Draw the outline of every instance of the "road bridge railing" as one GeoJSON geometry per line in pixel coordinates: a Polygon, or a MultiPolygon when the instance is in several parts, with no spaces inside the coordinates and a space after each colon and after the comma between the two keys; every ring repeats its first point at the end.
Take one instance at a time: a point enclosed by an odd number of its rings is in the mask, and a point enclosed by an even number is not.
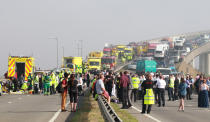
{"type": "Polygon", "coordinates": [[[122,121],[111,106],[109,105],[107,101],[103,96],[99,95],[98,98],[98,103],[100,108],[105,120],[108,122],[122,122],[122,121]]]}

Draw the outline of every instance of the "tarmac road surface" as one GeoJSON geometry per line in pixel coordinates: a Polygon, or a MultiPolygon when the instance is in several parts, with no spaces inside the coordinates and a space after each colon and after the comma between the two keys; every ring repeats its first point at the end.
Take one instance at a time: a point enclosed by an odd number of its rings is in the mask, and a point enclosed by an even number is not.
{"type": "MultiPolygon", "coordinates": [[[[47,122],[51,120],[52,120],[53,117],[55,121],[58,118],[57,122],[61,121],[65,121],[66,119],[70,114],[70,112],[60,113],[59,108],[60,110],[61,96],[58,94],[54,95],[47,96],[39,95],[5,95],[0,97],[0,122],[47,122]],[[55,119],[55,114],[57,114],[57,116],[55,119]]],[[[69,109],[69,106],[66,108],[69,109]]]]}
{"type": "Polygon", "coordinates": [[[166,106],[164,107],[158,107],[158,105],[153,105],[152,108],[151,114],[140,114],[141,110],[142,110],[141,105],[142,105],[142,101],[139,100],[135,103],[133,103],[133,107],[129,109],[128,108],[129,113],[130,113],[137,118],[138,118],[139,121],[150,122],[210,122],[210,109],[208,108],[198,108],[197,97],[198,97],[197,95],[193,95],[193,100],[185,100],[185,111],[183,112],[178,112],[179,101],[167,101],[168,99],[167,93],[165,97],[166,99],[166,106]]]}

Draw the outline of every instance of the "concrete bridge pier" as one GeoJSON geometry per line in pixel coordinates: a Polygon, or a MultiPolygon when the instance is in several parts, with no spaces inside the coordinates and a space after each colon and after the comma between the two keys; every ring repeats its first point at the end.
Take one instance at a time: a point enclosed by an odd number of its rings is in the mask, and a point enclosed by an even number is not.
{"type": "Polygon", "coordinates": [[[204,74],[210,75],[210,54],[208,51],[207,53],[203,53],[199,55],[199,71],[204,74]]]}

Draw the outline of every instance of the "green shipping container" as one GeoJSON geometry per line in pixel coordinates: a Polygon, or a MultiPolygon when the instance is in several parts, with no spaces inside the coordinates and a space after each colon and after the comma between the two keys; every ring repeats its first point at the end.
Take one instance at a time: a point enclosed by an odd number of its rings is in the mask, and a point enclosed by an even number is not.
{"type": "Polygon", "coordinates": [[[156,71],[156,65],[157,65],[156,61],[152,60],[139,60],[137,63],[137,65],[136,72],[139,73],[153,72],[154,74],[156,71]]]}

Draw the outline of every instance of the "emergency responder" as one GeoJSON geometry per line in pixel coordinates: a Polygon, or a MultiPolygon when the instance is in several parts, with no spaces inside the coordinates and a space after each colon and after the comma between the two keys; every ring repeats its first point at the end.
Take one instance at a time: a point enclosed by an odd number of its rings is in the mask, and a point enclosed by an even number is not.
{"type": "Polygon", "coordinates": [[[54,73],[52,73],[51,76],[51,82],[50,86],[51,88],[50,87],[51,91],[50,93],[52,94],[50,95],[55,94],[55,89],[56,81],[56,77],[54,73]]]}
{"type": "Polygon", "coordinates": [[[59,74],[59,81],[63,81],[60,79],[62,79],[64,75],[62,70],[59,74]]]}
{"type": "Polygon", "coordinates": [[[142,104],[143,108],[142,106],[142,112],[140,113],[145,114],[147,105],[148,105],[147,112],[147,114],[151,114],[150,113],[152,106],[153,103],[154,105],[154,100],[153,85],[152,76],[149,72],[149,74],[147,74],[146,80],[143,82],[141,86],[142,86],[143,92],[143,97],[142,104]]]}
{"type": "Polygon", "coordinates": [[[136,102],[137,96],[137,92],[139,87],[140,81],[140,79],[139,79],[137,74],[135,74],[132,78],[132,85],[133,87],[131,97],[131,101],[134,95],[134,102],[136,102]]]}
{"type": "Polygon", "coordinates": [[[44,93],[43,92],[43,85],[44,77],[41,73],[38,77],[39,77],[39,84],[40,94],[44,93]]]}
{"type": "Polygon", "coordinates": [[[28,88],[29,94],[32,94],[33,90],[33,80],[31,74],[32,73],[29,73],[28,80],[28,88]]]}
{"type": "Polygon", "coordinates": [[[0,96],[2,96],[2,81],[0,81],[0,96]]]}
{"type": "Polygon", "coordinates": [[[28,88],[27,81],[24,81],[24,82],[21,87],[21,89],[25,94],[28,88]]]}
{"type": "Polygon", "coordinates": [[[174,75],[170,75],[169,80],[168,93],[168,97],[169,97],[168,101],[169,101],[173,100],[174,102],[174,83],[175,79],[174,75]]]}
{"type": "Polygon", "coordinates": [[[34,94],[38,94],[39,86],[39,76],[37,74],[34,81],[34,94]]]}
{"type": "Polygon", "coordinates": [[[12,79],[13,86],[14,88],[13,87],[13,92],[16,92],[18,87],[18,82],[16,78],[14,76],[12,79]]]}
{"type": "Polygon", "coordinates": [[[50,78],[47,74],[44,79],[44,95],[50,95],[50,78]]]}
{"type": "Polygon", "coordinates": [[[126,60],[126,57],[125,59],[123,55],[121,58],[122,63],[125,64],[126,60]]]}

